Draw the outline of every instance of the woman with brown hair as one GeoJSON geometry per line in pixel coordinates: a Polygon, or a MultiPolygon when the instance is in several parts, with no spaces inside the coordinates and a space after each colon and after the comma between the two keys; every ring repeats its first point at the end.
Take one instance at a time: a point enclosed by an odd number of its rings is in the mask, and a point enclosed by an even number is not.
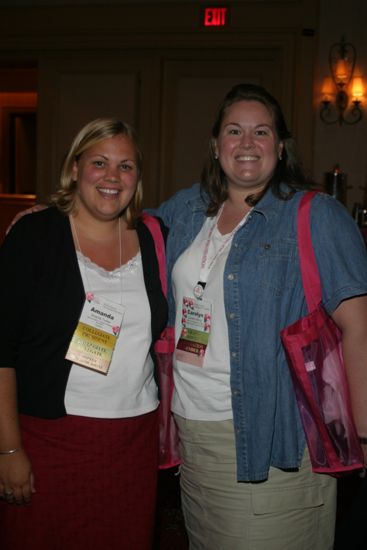
{"type": "MultiPolygon", "coordinates": [[[[179,429],[182,456],[181,477],[182,503],[191,550],[295,550],[331,550],[333,545],[336,499],[336,480],[329,475],[313,474],[290,374],[279,332],[307,313],[298,257],[296,220],[299,202],[310,185],[295,154],[295,147],[278,102],[261,86],[245,83],[231,89],[220,105],[211,134],[207,161],[200,185],[181,191],[155,211],[169,228],[167,248],[168,273],[171,278],[170,321],[176,327],[176,348],[174,362],[175,389],[172,406],[179,429]]],[[[311,215],[312,238],[323,287],[323,306],[343,331],[343,351],[349,379],[356,423],[361,437],[367,435],[367,261],[365,245],[354,221],[345,208],[328,195],[317,193],[312,202],[311,215]]]]}

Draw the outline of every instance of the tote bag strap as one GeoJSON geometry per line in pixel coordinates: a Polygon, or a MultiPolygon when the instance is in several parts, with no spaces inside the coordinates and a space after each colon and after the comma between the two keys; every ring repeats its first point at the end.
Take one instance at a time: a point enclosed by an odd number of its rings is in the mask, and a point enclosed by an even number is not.
{"type": "Polygon", "coordinates": [[[311,203],[316,191],[309,191],[304,194],[299,204],[297,220],[297,230],[298,246],[300,262],[300,266],[303,286],[309,313],[316,309],[321,302],[322,296],[321,283],[317,264],[314,252],[312,241],[310,218],[310,213],[311,203]]]}
{"type": "Polygon", "coordinates": [[[148,214],[143,213],[142,218],[142,222],[146,225],[150,232],[154,241],[155,249],[159,267],[160,278],[161,282],[162,289],[164,296],[167,296],[167,283],[166,266],[166,262],[165,245],[159,221],[154,217],[148,214]]]}

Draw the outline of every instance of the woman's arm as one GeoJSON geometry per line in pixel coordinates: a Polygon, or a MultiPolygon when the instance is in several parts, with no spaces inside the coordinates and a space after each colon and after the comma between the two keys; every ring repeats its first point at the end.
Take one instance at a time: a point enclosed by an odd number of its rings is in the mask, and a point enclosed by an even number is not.
{"type": "Polygon", "coordinates": [[[14,217],[11,221],[10,224],[6,229],[6,235],[10,231],[14,224],[25,215],[27,215],[44,209],[47,208],[47,205],[37,203],[31,207],[24,210],[19,211],[14,217]]]}
{"type": "MultiPolygon", "coordinates": [[[[367,437],[367,296],[361,296],[342,301],[332,315],[333,318],[342,331],[342,340],[344,360],[348,378],[352,403],[352,408],[358,434],[362,437],[367,437]]],[[[362,445],[364,454],[365,464],[367,467],[367,444],[362,445]]]]}
{"type": "Polygon", "coordinates": [[[16,377],[14,369],[10,368],[0,368],[0,495],[10,503],[21,504],[29,503],[31,499],[31,495],[35,492],[33,475],[30,462],[22,446],[18,417],[17,407],[16,386],[16,377]],[[15,452],[8,454],[6,452],[16,450],[15,452]]]}

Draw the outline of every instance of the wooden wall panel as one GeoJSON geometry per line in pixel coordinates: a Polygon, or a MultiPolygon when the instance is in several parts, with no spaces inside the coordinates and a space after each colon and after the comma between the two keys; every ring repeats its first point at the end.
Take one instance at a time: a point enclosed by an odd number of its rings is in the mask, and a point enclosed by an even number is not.
{"type": "MultiPolygon", "coordinates": [[[[278,76],[285,73],[284,67],[292,50],[285,47],[254,48],[231,50],[223,50],[219,52],[196,52],[190,57],[186,54],[182,60],[178,58],[165,60],[162,99],[164,106],[162,110],[162,128],[160,173],[161,197],[166,198],[178,189],[199,180],[204,157],[206,153],[211,128],[218,105],[224,96],[232,86],[240,82],[251,82],[261,84],[274,93],[284,105],[284,109],[290,120],[292,112],[287,99],[286,89],[281,85],[282,79],[278,76]]],[[[292,77],[290,72],[287,76],[292,77]]]]}
{"type": "Polygon", "coordinates": [[[98,116],[115,114],[132,122],[137,128],[145,156],[144,171],[145,205],[155,205],[183,185],[189,184],[198,178],[214,111],[219,101],[230,86],[239,81],[248,80],[264,84],[278,97],[301,149],[306,166],[312,167],[313,145],[313,113],[312,96],[318,0],[239,0],[226,2],[231,12],[230,23],[225,29],[206,29],[201,24],[202,1],[128,2],[103,5],[73,5],[15,7],[0,8],[0,67],[23,63],[38,67],[39,89],[38,112],[37,194],[41,200],[56,187],[62,157],[72,136],[85,121],[98,116]]]}
{"type": "MultiPolygon", "coordinates": [[[[38,194],[43,199],[58,183],[58,177],[62,161],[72,139],[82,126],[94,118],[110,116],[118,118],[131,124],[137,129],[143,151],[150,151],[145,155],[148,160],[154,149],[153,128],[153,114],[158,112],[157,86],[152,82],[154,71],[154,60],[147,61],[137,52],[126,60],[123,53],[115,52],[106,59],[103,55],[96,54],[85,56],[61,57],[43,60],[40,68],[39,99],[38,162],[42,169],[39,175],[38,194]]],[[[158,197],[152,196],[151,201],[158,197]]]]}

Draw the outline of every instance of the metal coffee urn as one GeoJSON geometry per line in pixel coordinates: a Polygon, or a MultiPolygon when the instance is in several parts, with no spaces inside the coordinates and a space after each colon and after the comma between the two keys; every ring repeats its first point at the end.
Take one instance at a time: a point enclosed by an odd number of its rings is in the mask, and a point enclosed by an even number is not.
{"type": "Polygon", "coordinates": [[[339,165],[335,165],[333,170],[325,173],[325,192],[331,195],[345,205],[346,205],[347,175],[340,169],[339,165]]]}

